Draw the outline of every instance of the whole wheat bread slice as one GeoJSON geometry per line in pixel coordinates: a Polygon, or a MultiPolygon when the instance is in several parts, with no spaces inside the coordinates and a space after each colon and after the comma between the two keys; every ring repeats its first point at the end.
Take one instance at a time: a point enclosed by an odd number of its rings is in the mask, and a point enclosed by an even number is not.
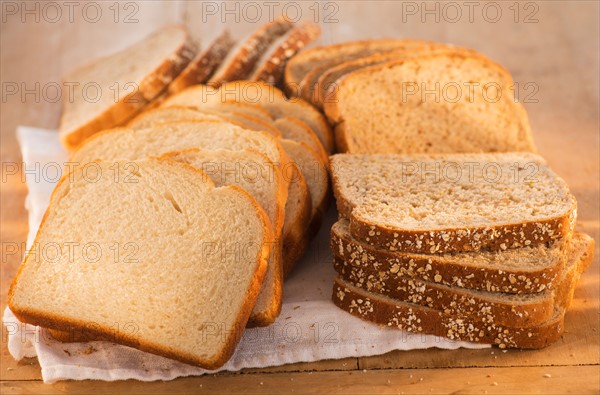
{"type": "Polygon", "coordinates": [[[172,95],[190,86],[198,84],[202,84],[206,82],[214,71],[221,65],[236,43],[231,36],[229,31],[225,30],[212,41],[207,48],[200,52],[177,77],[171,83],[168,87],[168,94],[172,95]]]}
{"type": "Polygon", "coordinates": [[[186,31],[181,26],[169,26],[158,31],[139,42],[115,54],[101,58],[68,74],[63,80],[72,85],[69,94],[65,93],[62,113],[59,128],[61,141],[67,149],[72,150],[82,143],[85,139],[102,130],[122,125],[153,100],[189,63],[195,54],[195,50],[186,31]]]}
{"type": "Polygon", "coordinates": [[[217,369],[228,360],[240,338],[255,301],[266,270],[266,261],[272,236],[268,219],[254,199],[237,187],[216,188],[206,175],[189,166],[166,160],[151,160],[139,162],[93,163],[94,175],[84,167],[78,167],[57,185],[35,240],[36,246],[58,245],[61,251],[71,248],[72,253],[54,255],[28,253],[8,293],[8,304],[15,315],[23,322],[66,331],[76,329],[123,344],[209,369],[217,369]],[[221,250],[233,246],[245,249],[245,254],[223,254],[221,250]]]}
{"type": "Polygon", "coordinates": [[[498,345],[501,348],[542,348],[559,339],[564,329],[564,317],[566,308],[570,305],[574,290],[581,273],[589,266],[593,255],[593,240],[586,235],[576,235],[568,260],[568,265],[564,272],[556,292],[554,315],[547,321],[538,325],[527,327],[517,327],[464,319],[427,307],[405,302],[367,291],[349,284],[339,277],[335,279],[332,298],[335,304],[342,309],[360,318],[382,325],[418,333],[424,333],[447,337],[451,339],[498,345]]]}
{"type": "Polygon", "coordinates": [[[271,47],[261,58],[257,63],[253,71],[247,78],[252,81],[262,81],[276,86],[281,81],[287,61],[308,44],[315,40],[319,37],[321,32],[320,28],[316,23],[308,22],[293,28],[271,45],[271,47]]]}
{"type": "Polygon", "coordinates": [[[460,253],[432,254],[401,253],[371,246],[352,237],[347,220],[343,219],[333,225],[331,231],[331,245],[334,255],[340,259],[333,262],[338,272],[351,273],[353,277],[362,282],[387,282],[394,283],[399,278],[407,278],[476,290],[517,294],[527,294],[551,289],[564,267],[566,259],[566,238],[556,241],[548,246],[544,244],[496,252],[481,251],[460,253]]]}
{"type": "Polygon", "coordinates": [[[266,326],[274,323],[280,312],[283,292],[282,235],[284,220],[284,213],[287,195],[282,176],[275,165],[265,156],[257,151],[251,150],[238,151],[220,150],[211,151],[195,149],[165,154],[171,159],[188,164],[202,171],[218,186],[235,185],[248,192],[265,211],[273,227],[274,239],[269,258],[265,279],[249,320],[248,326],[266,326]]]}
{"type": "Polygon", "coordinates": [[[500,250],[540,244],[561,238],[571,233],[576,219],[576,202],[566,183],[551,170],[539,155],[528,153],[502,153],[496,154],[400,155],[361,155],[339,154],[331,157],[332,181],[340,215],[350,220],[350,232],[355,239],[393,251],[424,253],[436,253],[487,250],[500,250]]]}
{"type": "Polygon", "coordinates": [[[291,96],[298,96],[300,93],[300,87],[303,80],[311,71],[318,69],[323,70],[336,64],[366,56],[389,51],[396,49],[411,40],[397,39],[380,39],[378,40],[366,40],[340,43],[338,44],[316,47],[303,51],[292,58],[287,64],[284,74],[285,88],[287,93],[291,96]]]}
{"type": "Polygon", "coordinates": [[[336,141],[341,151],[355,153],[435,153],[535,151],[527,115],[521,103],[516,102],[512,88],[514,84],[509,74],[495,63],[484,57],[470,54],[455,53],[451,54],[434,54],[392,61],[354,71],[338,79],[335,92],[324,105],[324,110],[331,123],[335,124],[336,141]]]}
{"type": "Polygon", "coordinates": [[[277,39],[293,28],[293,24],[284,17],[280,17],[262,26],[254,32],[246,39],[240,42],[238,46],[232,49],[229,54],[210,78],[208,84],[215,87],[225,82],[247,79],[262,55],[277,39]]]}

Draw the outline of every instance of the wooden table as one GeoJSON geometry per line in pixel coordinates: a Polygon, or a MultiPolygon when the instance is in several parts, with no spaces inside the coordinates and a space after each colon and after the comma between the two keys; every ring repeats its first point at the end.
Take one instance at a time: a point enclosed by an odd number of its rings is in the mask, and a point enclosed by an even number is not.
{"type": "MultiPolygon", "coordinates": [[[[323,43],[361,38],[390,36],[423,38],[449,42],[481,50],[510,69],[519,85],[518,90],[529,113],[537,145],[554,170],[568,182],[579,202],[579,229],[590,234],[599,242],[599,160],[599,4],[595,1],[569,2],[565,1],[476,3],[468,7],[465,3],[348,1],[335,4],[297,1],[288,8],[289,14],[299,5],[306,19],[316,19],[323,25],[323,43]],[[498,6],[502,14],[498,21],[498,6]]],[[[539,351],[464,350],[452,351],[429,350],[391,353],[375,357],[325,361],[264,369],[154,383],[126,382],[64,382],[48,385],[41,383],[40,368],[35,359],[17,363],[9,356],[3,329],[0,375],[0,393],[105,393],[224,392],[269,393],[281,391],[303,393],[486,393],[598,393],[600,389],[599,275],[598,250],[596,246],[596,259],[577,287],[574,304],[567,316],[565,334],[559,342],[539,351]]],[[[2,2],[1,69],[2,77],[1,130],[2,179],[1,190],[1,229],[2,251],[0,307],[4,311],[8,286],[20,262],[27,229],[24,199],[27,192],[20,173],[11,175],[8,167],[21,162],[14,131],[18,124],[46,127],[56,127],[61,104],[51,101],[50,84],[58,82],[65,71],[88,60],[92,56],[111,52],[138,39],[159,24],[184,21],[197,39],[208,40],[222,29],[222,17],[234,34],[241,35],[269,18],[267,5],[260,2],[262,17],[254,24],[254,15],[240,3],[238,15],[222,14],[222,3],[192,3],[142,2],[135,6],[119,3],[117,16],[113,2],[97,2],[103,12],[101,19],[93,23],[92,9],[84,19],[81,7],[74,9],[72,20],[64,4],[61,18],[40,3],[38,15],[24,14],[21,3],[2,2]],[[14,87],[33,89],[38,82],[40,97],[7,93],[14,87]],[[137,22],[124,23],[132,12],[137,22]]],[[[275,16],[283,9],[282,3],[276,3],[275,16]]],[[[27,4],[35,11],[35,1],[27,4]]]]}

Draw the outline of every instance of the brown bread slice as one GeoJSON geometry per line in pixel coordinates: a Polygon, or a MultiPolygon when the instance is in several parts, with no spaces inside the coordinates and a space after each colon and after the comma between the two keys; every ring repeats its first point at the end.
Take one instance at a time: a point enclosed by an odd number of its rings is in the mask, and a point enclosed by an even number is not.
{"type": "Polygon", "coordinates": [[[195,54],[195,49],[185,29],[180,26],[170,26],[159,30],[141,41],[121,51],[97,60],[72,72],[65,77],[65,81],[75,84],[71,95],[64,95],[65,99],[59,127],[61,141],[68,150],[73,150],[86,139],[99,131],[121,125],[126,122],[147,105],[187,66],[195,54]],[[95,99],[86,99],[86,95],[91,95],[94,89],[85,90],[92,86],[98,87],[99,97],[95,99]],[[117,101],[114,93],[118,93],[117,101]],[[119,92],[114,92],[116,86],[119,92]]]}
{"type": "Polygon", "coordinates": [[[576,235],[561,282],[557,288],[556,303],[552,318],[541,324],[529,327],[517,327],[460,318],[431,308],[401,301],[363,290],[348,283],[339,277],[335,279],[332,298],[335,304],[342,309],[362,319],[386,326],[406,330],[410,332],[431,334],[457,340],[494,344],[502,348],[543,348],[560,338],[564,329],[564,316],[581,273],[588,267],[593,255],[593,240],[587,235],[576,235]]]}
{"type": "Polygon", "coordinates": [[[297,26],[296,26],[278,39],[257,63],[252,73],[250,74],[248,79],[254,81],[262,81],[274,85],[278,85],[282,78],[287,61],[295,55],[299,51],[307,45],[319,37],[321,32],[320,28],[316,23],[308,22],[297,26]]]}
{"type": "Polygon", "coordinates": [[[539,155],[528,153],[501,153],[495,154],[399,155],[361,155],[339,154],[331,157],[332,183],[340,215],[350,220],[350,232],[355,239],[393,251],[417,253],[437,253],[486,250],[495,251],[540,244],[565,237],[573,230],[576,218],[576,202],[566,183],[551,170],[539,155]]]}
{"type": "Polygon", "coordinates": [[[199,53],[177,77],[171,83],[168,87],[168,95],[174,94],[188,87],[193,85],[205,83],[210,76],[223,61],[235,44],[235,42],[230,35],[229,31],[225,30],[211,42],[207,48],[199,53]]]}
{"type": "Polygon", "coordinates": [[[229,54],[210,78],[208,84],[214,87],[218,86],[225,82],[247,79],[262,55],[280,37],[293,28],[293,24],[285,18],[280,17],[262,26],[250,35],[247,39],[242,41],[237,47],[232,49],[229,54]]]}
{"type": "Polygon", "coordinates": [[[93,174],[80,166],[59,181],[34,242],[41,248],[52,245],[69,252],[53,256],[31,253],[27,255],[8,292],[8,306],[22,322],[65,331],[74,330],[209,369],[221,367],[232,355],[239,341],[264,277],[272,234],[265,213],[248,193],[236,187],[216,188],[205,174],[189,166],[169,160],[161,159],[135,162],[95,162],[93,174]],[[213,249],[210,253],[204,248],[209,245],[224,248],[243,246],[245,254],[221,254],[213,249]]]}
{"type": "Polygon", "coordinates": [[[514,100],[512,77],[505,70],[485,57],[461,53],[435,54],[392,61],[354,71],[338,79],[337,88],[324,106],[324,110],[330,122],[336,126],[336,141],[340,142],[340,150],[353,153],[435,153],[535,151],[527,115],[522,105],[514,100]]]}
{"type": "Polygon", "coordinates": [[[334,261],[336,271],[346,273],[362,283],[370,282],[369,288],[377,283],[394,284],[401,278],[409,278],[418,281],[434,282],[448,286],[484,291],[518,294],[527,294],[539,292],[552,288],[565,265],[567,249],[565,239],[561,239],[548,246],[544,244],[495,252],[486,251],[438,254],[424,254],[395,252],[371,246],[352,237],[350,233],[348,221],[343,219],[333,225],[331,232],[331,245],[334,255],[341,259],[334,261]]]}
{"type": "MultiPolygon", "coordinates": [[[[412,41],[414,40],[396,39],[380,39],[378,40],[367,40],[347,42],[331,45],[315,47],[304,51],[298,54],[291,59],[286,66],[284,77],[286,92],[291,96],[299,96],[301,83],[308,73],[319,68],[323,70],[336,64],[366,56],[389,51],[396,49],[400,46],[406,45],[406,41],[412,41]]],[[[424,41],[415,40],[420,43],[424,41]]]]}

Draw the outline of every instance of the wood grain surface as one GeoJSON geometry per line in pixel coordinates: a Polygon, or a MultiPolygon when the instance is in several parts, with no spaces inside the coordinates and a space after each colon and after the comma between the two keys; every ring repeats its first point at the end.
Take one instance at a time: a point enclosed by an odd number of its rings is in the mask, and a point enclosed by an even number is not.
{"type": "Polygon", "coordinates": [[[227,2],[233,13],[223,13],[224,2],[138,2],[134,7],[126,3],[96,2],[103,16],[95,23],[76,6],[72,21],[66,8],[58,21],[55,14],[43,14],[41,3],[37,22],[35,15],[23,14],[21,2],[3,2],[0,47],[2,98],[0,116],[0,151],[2,166],[0,235],[2,244],[2,263],[0,267],[0,308],[4,311],[8,286],[20,262],[27,231],[27,214],[23,203],[27,192],[21,171],[14,173],[14,166],[22,167],[15,131],[17,124],[52,128],[57,125],[61,105],[42,90],[61,81],[61,77],[70,69],[134,42],[162,24],[185,23],[198,41],[206,42],[226,26],[239,38],[270,18],[269,9],[277,16],[287,7],[288,14],[300,9],[303,19],[319,21],[323,29],[322,43],[377,37],[411,37],[443,41],[480,50],[506,67],[517,81],[519,96],[529,113],[537,146],[552,168],[567,181],[578,200],[579,212],[578,229],[588,233],[597,241],[594,263],[579,283],[573,305],[566,318],[566,332],[560,341],[543,350],[529,351],[491,349],[444,351],[434,349],[391,353],[381,356],[291,365],[155,383],[123,382],[66,382],[49,385],[41,383],[40,368],[35,359],[16,362],[9,355],[6,346],[6,334],[3,327],[0,363],[0,393],[185,393],[271,393],[275,392],[324,393],[600,393],[600,267],[598,257],[600,240],[599,3],[595,1],[474,2],[471,9],[461,2],[362,1],[322,2],[307,1],[259,3],[259,17],[241,3],[227,2]]]}

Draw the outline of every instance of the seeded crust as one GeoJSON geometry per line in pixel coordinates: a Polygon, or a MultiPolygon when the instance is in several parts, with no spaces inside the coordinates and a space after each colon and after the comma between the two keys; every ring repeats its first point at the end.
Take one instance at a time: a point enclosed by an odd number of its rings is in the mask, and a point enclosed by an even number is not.
{"type": "MultiPolygon", "coordinates": [[[[368,245],[353,238],[349,232],[348,221],[340,219],[331,229],[331,245],[334,255],[342,259],[336,262],[336,271],[354,272],[354,276],[363,281],[374,281],[393,282],[402,277],[438,283],[448,286],[484,291],[523,294],[541,292],[548,288],[553,288],[554,282],[565,266],[567,250],[566,239],[556,241],[550,248],[544,245],[524,248],[530,249],[531,254],[544,253],[544,258],[540,258],[537,266],[515,264],[511,265],[500,264],[498,256],[504,252],[486,252],[451,254],[417,254],[393,252],[368,245]],[[457,256],[465,256],[464,260],[456,259],[457,256]]],[[[515,259],[519,261],[520,250],[511,250],[515,259]]]]}
{"type": "Polygon", "coordinates": [[[527,153],[502,153],[496,154],[400,155],[336,155],[331,157],[333,189],[341,216],[350,220],[350,231],[353,237],[366,243],[393,251],[417,253],[439,253],[477,251],[482,249],[496,251],[546,243],[567,236],[574,229],[577,205],[565,182],[550,170],[541,156],[527,153]],[[457,181],[425,182],[418,189],[423,199],[432,195],[437,199],[435,205],[417,208],[429,210],[426,218],[430,221],[435,218],[437,223],[423,227],[423,217],[407,217],[414,210],[405,207],[409,198],[415,200],[409,189],[417,186],[416,182],[423,179],[420,173],[413,175],[402,172],[402,165],[407,163],[433,166],[451,163],[460,166],[467,163],[475,163],[481,166],[491,163],[506,167],[499,174],[507,179],[499,180],[505,184],[481,182],[477,179],[469,180],[467,175],[457,181]],[[536,182],[553,193],[555,210],[545,216],[524,211],[520,219],[518,215],[523,203],[515,201],[513,194],[529,192],[534,185],[519,175],[519,181],[513,184],[507,181],[510,176],[507,169],[517,163],[521,173],[522,164],[531,164],[537,169],[536,182]],[[498,199],[502,199],[504,212],[514,206],[515,213],[509,219],[497,212],[486,214],[485,220],[479,217],[481,207],[489,207],[489,202],[482,202],[479,209],[473,205],[470,210],[461,207],[461,221],[456,221],[457,212],[443,211],[447,208],[438,200],[449,194],[445,188],[461,186],[461,201],[476,202],[485,194],[499,194],[498,199]]]}
{"type": "Polygon", "coordinates": [[[318,38],[321,32],[320,27],[316,24],[309,22],[295,27],[279,40],[278,42],[274,43],[272,48],[258,62],[252,74],[250,75],[249,80],[256,81],[262,81],[276,86],[282,78],[287,61],[308,44],[318,38]]]}
{"type": "MultiPolygon", "coordinates": [[[[171,56],[165,59],[155,70],[140,81],[127,81],[137,85],[136,91],[120,97],[118,101],[112,101],[111,105],[98,114],[87,114],[88,120],[84,123],[79,122],[76,126],[70,119],[74,117],[73,113],[78,111],[71,103],[64,101],[59,128],[60,140],[67,150],[71,151],[78,147],[83,141],[99,131],[122,125],[151,103],[182,70],[187,66],[194,56],[196,51],[194,44],[184,28],[179,26],[171,26],[157,32],[144,40],[149,40],[165,31],[179,29],[185,33],[185,39],[178,48],[174,48],[171,56]]],[[[94,78],[87,75],[92,72],[98,62],[109,62],[114,58],[122,56],[124,52],[120,52],[91,63],[71,73],[65,80],[69,81],[80,82],[87,78],[94,78]]]]}
{"type": "Polygon", "coordinates": [[[208,81],[210,85],[216,87],[225,82],[247,79],[255,66],[256,63],[273,42],[290,30],[294,25],[284,17],[280,17],[267,24],[263,25],[258,29],[238,48],[233,50],[221,64],[208,81]]]}
{"type": "Polygon", "coordinates": [[[458,340],[492,344],[502,348],[526,348],[535,349],[542,348],[559,339],[564,329],[564,316],[573,296],[574,290],[581,273],[587,269],[591,263],[593,256],[594,241],[588,235],[576,234],[569,257],[569,269],[565,271],[555,296],[555,306],[552,318],[541,324],[529,327],[516,327],[512,325],[504,325],[460,318],[428,307],[420,306],[363,290],[348,283],[338,276],[334,282],[332,299],[338,307],[362,319],[390,327],[394,327],[416,333],[426,333],[458,340]]]}
{"type": "Polygon", "coordinates": [[[184,89],[189,86],[197,84],[205,83],[218,66],[223,62],[229,52],[235,44],[228,30],[221,34],[204,50],[198,54],[168,87],[168,94],[174,94],[184,89]]]}

